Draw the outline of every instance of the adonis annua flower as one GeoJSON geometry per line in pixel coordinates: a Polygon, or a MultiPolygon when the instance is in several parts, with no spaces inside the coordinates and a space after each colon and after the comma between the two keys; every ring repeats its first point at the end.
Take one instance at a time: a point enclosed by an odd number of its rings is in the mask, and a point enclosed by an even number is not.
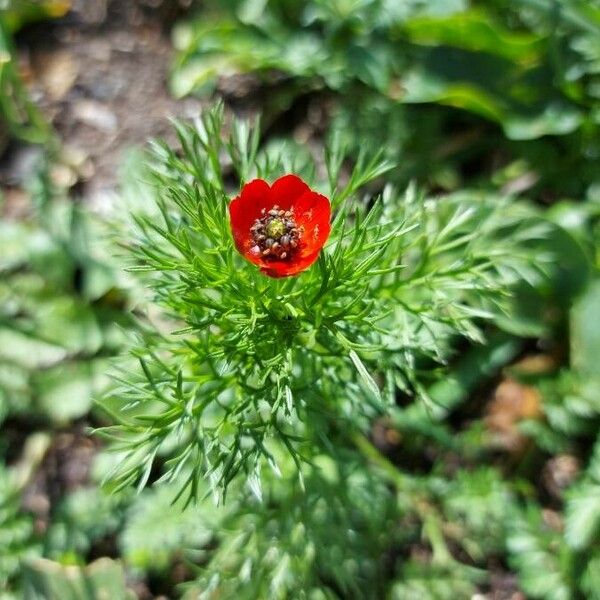
{"type": "Polygon", "coordinates": [[[233,199],[229,206],[232,232],[237,249],[247,260],[259,266],[262,272],[271,277],[284,277],[296,275],[310,267],[316,260],[330,233],[330,220],[331,210],[329,201],[326,197],[311,190],[307,184],[298,177],[290,174],[277,179],[271,186],[263,179],[256,179],[243,186],[239,196],[233,199]]]}

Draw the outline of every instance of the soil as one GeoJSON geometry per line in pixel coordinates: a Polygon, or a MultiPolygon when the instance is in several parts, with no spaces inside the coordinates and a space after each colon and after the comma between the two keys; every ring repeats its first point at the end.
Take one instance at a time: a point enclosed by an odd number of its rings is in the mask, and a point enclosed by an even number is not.
{"type": "Polygon", "coordinates": [[[22,71],[25,75],[31,95],[53,126],[64,147],[64,152],[69,162],[78,166],[77,177],[71,179],[67,171],[60,182],[67,185],[81,184],[79,192],[93,203],[102,194],[116,188],[124,153],[129,148],[141,145],[151,138],[171,136],[170,117],[191,117],[198,114],[202,104],[196,99],[175,100],[168,91],[168,74],[171,58],[169,31],[174,20],[179,17],[187,2],[172,0],[74,0],[71,12],[64,18],[31,26],[20,32],[17,40],[22,71]]]}
{"type": "Polygon", "coordinates": [[[24,490],[22,508],[35,516],[35,528],[38,535],[44,534],[48,526],[51,513],[65,495],[88,484],[92,462],[100,446],[98,439],[87,436],[84,426],[75,424],[71,430],[57,433],[46,451],[38,468],[34,473],[24,490]]]}

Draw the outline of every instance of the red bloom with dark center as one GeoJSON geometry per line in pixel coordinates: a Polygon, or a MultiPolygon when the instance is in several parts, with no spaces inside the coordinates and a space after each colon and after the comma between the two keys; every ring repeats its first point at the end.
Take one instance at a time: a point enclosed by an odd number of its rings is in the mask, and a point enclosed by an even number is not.
{"type": "Polygon", "coordinates": [[[244,185],[239,196],[233,199],[229,206],[232,232],[237,249],[246,259],[260,267],[262,272],[272,277],[283,277],[296,275],[306,269],[315,262],[330,232],[330,220],[331,210],[329,201],[326,197],[311,190],[308,185],[295,175],[285,175],[274,182],[271,187],[265,180],[256,179],[244,185]]]}

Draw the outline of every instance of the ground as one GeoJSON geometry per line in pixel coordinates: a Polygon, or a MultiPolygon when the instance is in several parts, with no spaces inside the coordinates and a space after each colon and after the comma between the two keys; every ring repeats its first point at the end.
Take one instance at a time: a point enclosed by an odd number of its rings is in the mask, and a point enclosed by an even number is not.
{"type": "Polygon", "coordinates": [[[151,1],[121,2],[117,0],[76,1],[73,11],[66,17],[51,23],[45,22],[24,30],[19,37],[20,58],[33,98],[51,122],[65,146],[66,159],[77,167],[76,179],[69,171],[56,174],[64,184],[81,183],[80,193],[92,203],[101,201],[102,193],[115,190],[123,154],[128,148],[141,145],[155,137],[170,136],[169,117],[193,117],[199,113],[200,103],[196,99],[175,100],[168,92],[167,77],[171,57],[170,26],[178,14],[173,8],[167,9],[162,2],[151,1]]]}

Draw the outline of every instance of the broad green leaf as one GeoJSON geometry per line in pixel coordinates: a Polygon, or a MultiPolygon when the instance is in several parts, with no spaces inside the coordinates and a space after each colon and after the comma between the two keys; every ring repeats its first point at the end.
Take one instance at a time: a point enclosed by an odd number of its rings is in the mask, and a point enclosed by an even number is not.
{"type": "Polygon", "coordinates": [[[103,389],[107,382],[105,372],[108,366],[105,360],[98,359],[93,361],[69,363],[59,365],[51,369],[34,374],[33,381],[36,391],[35,398],[40,410],[49,415],[57,421],[61,422],[78,418],[84,415],[90,410],[93,400],[103,389]]]}
{"type": "Polygon", "coordinates": [[[25,225],[18,222],[4,221],[0,221],[0,274],[4,271],[13,269],[26,262],[28,255],[29,231],[25,225]]]}
{"type": "Polygon", "coordinates": [[[358,79],[367,85],[385,94],[390,84],[391,70],[388,50],[384,47],[378,47],[371,45],[368,47],[363,47],[355,44],[349,46],[347,52],[347,60],[351,70],[355,74],[358,79]]]}
{"type": "Polygon", "coordinates": [[[585,293],[576,303],[571,312],[571,365],[582,377],[598,379],[600,382],[600,364],[599,360],[600,352],[600,280],[596,279],[589,286],[585,293]]]}
{"type": "Polygon", "coordinates": [[[586,481],[574,488],[567,501],[565,537],[570,546],[577,550],[583,550],[599,538],[600,534],[600,482],[586,481]]]}
{"type": "Polygon", "coordinates": [[[502,125],[507,138],[518,140],[534,139],[546,135],[563,135],[577,129],[583,121],[583,114],[580,109],[560,96],[552,86],[551,73],[545,68],[538,67],[524,69],[501,57],[466,51],[458,48],[435,47],[427,50],[400,81],[404,92],[398,98],[403,103],[437,103],[458,108],[472,112],[502,125]]]}
{"type": "Polygon", "coordinates": [[[86,566],[67,566],[41,558],[26,561],[23,565],[24,600],[133,600],[136,596],[126,588],[125,575],[121,564],[108,558],[101,558],[86,566]]]}
{"type": "Polygon", "coordinates": [[[62,296],[53,298],[39,304],[35,315],[36,327],[36,333],[46,340],[66,348],[70,352],[81,352],[91,355],[99,350],[103,341],[102,331],[92,308],[75,297],[62,296]]]}
{"type": "Polygon", "coordinates": [[[504,108],[492,94],[468,82],[461,82],[449,83],[433,74],[418,68],[409,73],[403,80],[402,85],[406,92],[400,99],[405,103],[415,103],[434,102],[467,110],[494,121],[502,122],[505,116],[504,108]]]}
{"type": "Polygon", "coordinates": [[[573,105],[561,100],[555,100],[535,111],[528,111],[508,113],[503,124],[507,138],[515,140],[528,140],[537,138],[547,135],[563,135],[573,132],[582,124],[584,117],[582,112],[573,105]]]}
{"type": "Polygon", "coordinates": [[[475,52],[483,52],[500,56],[513,61],[527,63],[531,62],[539,58],[540,53],[544,48],[541,38],[532,33],[513,32],[494,22],[485,13],[472,10],[458,13],[443,17],[420,15],[408,20],[403,26],[410,40],[416,43],[435,46],[440,45],[447,45],[475,52]]]}
{"type": "Polygon", "coordinates": [[[36,338],[34,331],[30,335],[5,326],[0,326],[0,360],[16,364],[24,368],[34,370],[63,361],[68,352],[61,346],[36,338]]]}

